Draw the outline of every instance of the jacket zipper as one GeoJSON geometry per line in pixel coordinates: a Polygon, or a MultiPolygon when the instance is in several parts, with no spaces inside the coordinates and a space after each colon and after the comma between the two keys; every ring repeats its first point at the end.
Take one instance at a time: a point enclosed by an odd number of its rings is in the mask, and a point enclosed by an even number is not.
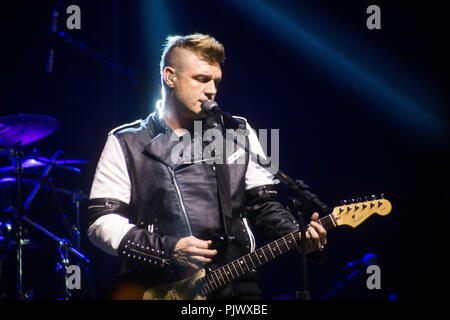
{"type": "Polygon", "coordinates": [[[95,208],[105,208],[110,209],[112,208],[111,201],[110,203],[107,199],[105,202],[105,204],[99,205],[94,205],[88,206],[88,209],[95,208]]]}
{"type": "Polygon", "coordinates": [[[184,215],[189,231],[190,236],[193,236],[190,224],[188,218],[186,210],[182,199],[180,190],[176,179],[174,170],[170,167],[168,167],[170,172],[173,183],[174,183],[178,198],[178,199],[184,215]]]}
{"type": "Polygon", "coordinates": [[[250,240],[250,244],[251,248],[250,247],[250,252],[253,252],[255,250],[256,246],[256,242],[253,234],[250,228],[249,227],[247,219],[244,217],[243,216],[242,220],[249,236],[250,240]]]}

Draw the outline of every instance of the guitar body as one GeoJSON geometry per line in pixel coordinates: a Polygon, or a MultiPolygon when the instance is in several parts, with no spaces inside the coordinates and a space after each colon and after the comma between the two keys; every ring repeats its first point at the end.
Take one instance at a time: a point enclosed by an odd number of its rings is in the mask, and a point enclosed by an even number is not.
{"type": "Polygon", "coordinates": [[[142,281],[138,276],[131,274],[126,274],[115,279],[110,285],[107,291],[107,299],[114,300],[205,300],[205,297],[199,293],[196,287],[196,281],[206,276],[205,275],[205,269],[201,269],[193,274],[188,275],[184,278],[180,280],[172,282],[167,282],[156,284],[149,283],[149,281],[142,281]]]}

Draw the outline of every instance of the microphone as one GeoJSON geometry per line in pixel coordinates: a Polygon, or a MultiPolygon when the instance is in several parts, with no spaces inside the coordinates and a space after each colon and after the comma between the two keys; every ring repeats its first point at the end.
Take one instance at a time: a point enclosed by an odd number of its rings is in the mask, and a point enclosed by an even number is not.
{"type": "Polygon", "coordinates": [[[56,41],[58,25],[59,10],[58,8],[62,6],[62,3],[57,3],[54,8],[54,10],[52,16],[53,18],[51,30],[51,47],[49,51],[47,65],[47,73],[52,73],[53,71],[54,60],[56,41]]]}
{"type": "Polygon", "coordinates": [[[240,124],[228,113],[221,109],[215,101],[209,99],[204,101],[201,104],[201,109],[203,113],[216,117],[222,117],[223,120],[226,120],[229,125],[234,129],[236,129],[240,128],[240,124]]]}

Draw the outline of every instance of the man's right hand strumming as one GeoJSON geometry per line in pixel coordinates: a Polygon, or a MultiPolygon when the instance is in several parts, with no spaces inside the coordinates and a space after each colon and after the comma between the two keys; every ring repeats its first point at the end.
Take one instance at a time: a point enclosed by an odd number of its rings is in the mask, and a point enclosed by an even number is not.
{"type": "Polygon", "coordinates": [[[178,264],[183,266],[187,266],[196,269],[198,269],[211,262],[213,257],[217,254],[217,249],[208,249],[212,242],[211,240],[207,240],[207,241],[199,239],[193,236],[188,237],[182,238],[176,243],[175,248],[173,254],[174,261],[178,264]]]}

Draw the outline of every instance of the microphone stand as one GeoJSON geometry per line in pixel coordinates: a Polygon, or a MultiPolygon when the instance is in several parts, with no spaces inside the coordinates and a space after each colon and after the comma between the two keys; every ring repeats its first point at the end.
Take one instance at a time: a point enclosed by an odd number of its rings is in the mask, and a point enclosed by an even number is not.
{"type": "Polygon", "coordinates": [[[62,7],[62,3],[57,3],[54,7],[54,9],[52,15],[51,37],[51,47],[49,51],[46,70],[50,75],[53,71],[54,61],[55,50],[56,40],[56,36],[58,28],[59,9],[62,7]]]}
{"type": "Polygon", "coordinates": [[[137,85],[140,83],[136,76],[136,71],[130,71],[126,70],[118,65],[104,58],[104,54],[101,54],[96,52],[68,34],[64,32],[60,31],[55,33],[55,35],[61,38],[67,44],[80,49],[90,56],[124,75],[133,80],[134,84],[137,85]]]}
{"type": "Polygon", "coordinates": [[[296,291],[296,300],[311,300],[310,292],[308,289],[307,262],[306,241],[302,241],[306,238],[307,225],[306,227],[305,216],[303,212],[303,206],[300,201],[294,198],[290,198],[288,202],[288,209],[292,212],[297,212],[299,227],[301,237],[301,251],[300,249],[302,268],[302,291],[296,291]]]}
{"type": "MultiPolygon", "coordinates": [[[[306,247],[306,230],[307,230],[304,211],[312,204],[319,208],[322,213],[328,213],[329,207],[320,200],[315,194],[311,192],[309,186],[304,183],[304,181],[298,179],[294,180],[278,168],[277,171],[273,176],[293,191],[294,191],[297,197],[288,199],[288,210],[297,212],[298,219],[301,237],[302,275],[302,290],[295,293],[298,300],[311,300],[310,292],[308,290],[307,258],[306,247]]],[[[248,129],[243,125],[239,123],[231,117],[224,117],[224,115],[213,112],[211,115],[215,117],[219,121],[223,123],[223,118],[230,122],[230,121],[235,130],[238,127],[248,133],[248,129]]],[[[254,154],[248,147],[239,143],[236,136],[234,140],[235,144],[244,149],[245,152],[250,155],[250,161],[253,161],[264,168],[269,167],[258,163],[258,155],[254,154]]]]}
{"type": "Polygon", "coordinates": [[[288,209],[292,212],[297,212],[301,242],[302,280],[302,287],[300,291],[296,291],[296,300],[311,300],[311,295],[308,289],[308,276],[307,265],[308,265],[306,245],[306,236],[307,226],[304,211],[312,204],[318,207],[322,213],[327,213],[329,210],[328,206],[323,203],[316,195],[309,191],[309,187],[301,180],[295,180],[295,181],[280,170],[274,175],[282,182],[296,193],[297,198],[290,198],[288,201],[288,209]]]}

